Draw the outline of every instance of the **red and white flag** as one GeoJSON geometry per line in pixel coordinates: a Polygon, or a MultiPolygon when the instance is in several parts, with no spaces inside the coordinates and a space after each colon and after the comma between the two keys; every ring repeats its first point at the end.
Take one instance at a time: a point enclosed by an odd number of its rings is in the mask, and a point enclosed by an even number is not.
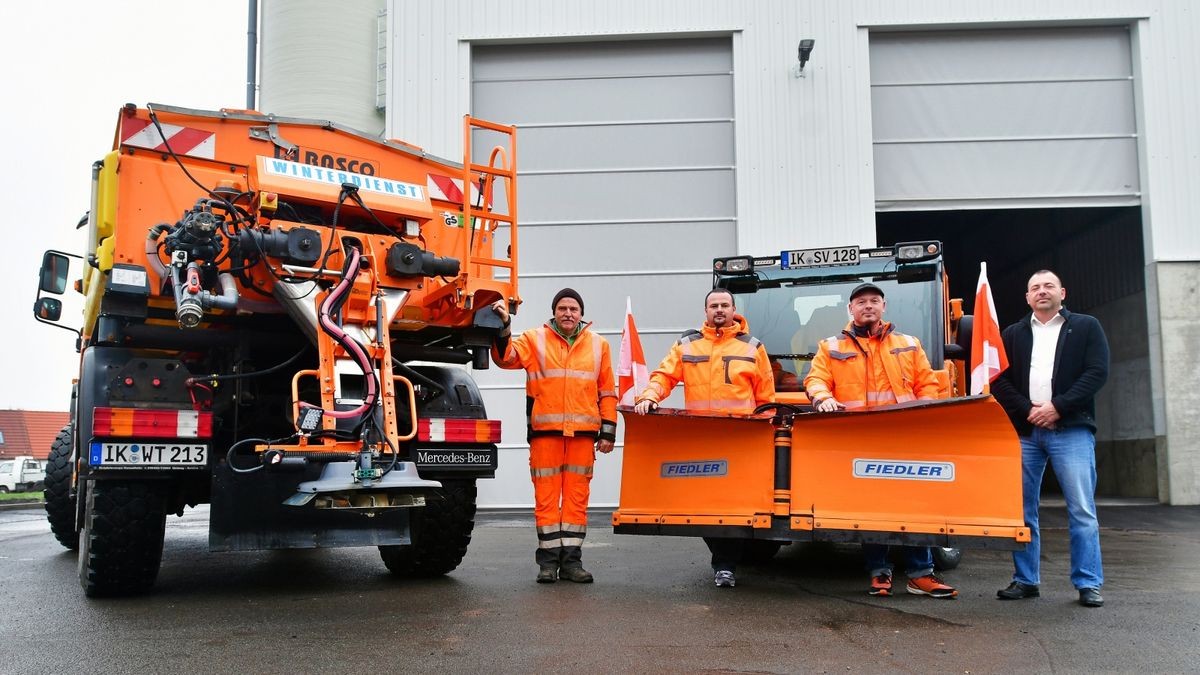
{"type": "Polygon", "coordinates": [[[631,301],[627,296],[627,309],[619,351],[617,374],[618,382],[619,405],[628,406],[634,405],[636,398],[648,385],[648,370],[631,308],[631,301]]]}
{"type": "Polygon", "coordinates": [[[1001,332],[990,287],[986,275],[986,262],[981,264],[974,307],[974,311],[971,358],[971,381],[970,394],[990,393],[990,384],[1009,364],[1001,339],[1001,332]]]}

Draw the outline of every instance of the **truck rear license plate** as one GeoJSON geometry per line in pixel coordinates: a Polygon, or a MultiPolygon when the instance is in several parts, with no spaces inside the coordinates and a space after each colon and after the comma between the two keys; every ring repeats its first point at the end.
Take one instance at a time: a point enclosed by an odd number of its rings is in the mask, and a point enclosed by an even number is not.
{"type": "Polygon", "coordinates": [[[819,248],[783,251],[781,257],[781,268],[786,269],[825,266],[858,264],[859,260],[859,246],[847,246],[845,247],[819,248]]]}
{"type": "Polygon", "coordinates": [[[180,444],[145,442],[114,443],[110,442],[92,442],[89,464],[94,467],[123,468],[141,468],[202,467],[207,466],[208,456],[207,444],[180,444]]]}

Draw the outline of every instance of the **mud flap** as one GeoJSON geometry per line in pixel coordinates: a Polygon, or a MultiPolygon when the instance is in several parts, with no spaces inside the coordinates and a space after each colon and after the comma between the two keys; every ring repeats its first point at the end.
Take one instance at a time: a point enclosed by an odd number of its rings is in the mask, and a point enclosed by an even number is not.
{"type": "Polygon", "coordinates": [[[803,413],[792,417],[791,446],[788,465],[776,461],[771,418],[691,414],[666,410],[652,416],[625,415],[626,426],[620,504],[612,519],[616,533],[738,537],[801,541],[838,541],[1019,549],[1030,539],[1023,522],[1019,441],[1002,409],[989,395],[887,406],[866,411],[829,414],[803,413]]]}
{"type": "Polygon", "coordinates": [[[216,551],[403,545],[411,544],[409,508],[391,508],[368,512],[349,509],[319,509],[311,502],[303,506],[287,506],[284,501],[296,494],[300,482],[318,479],[319,465],[312,465],[306,472],[288,473],[271,473],[264,470],[248,474],[236,474],[223,464],[213,470],[209,541],[209,550],[216,551]]]}

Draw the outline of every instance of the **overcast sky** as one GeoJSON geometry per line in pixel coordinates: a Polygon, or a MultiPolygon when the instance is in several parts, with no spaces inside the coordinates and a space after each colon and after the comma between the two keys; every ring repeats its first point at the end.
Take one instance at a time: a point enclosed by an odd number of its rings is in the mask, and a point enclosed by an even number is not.
{"type": "Polygon", "coordinates": [[[72,333],[36,322],[31,316],[42,252],[49,247],[82,254],[83,232],[73,228],[89,207],[91,164],[111,150],[118,110],[125,103],[159,103],[211,110],[245,107],[247,0],[208,0],[199,3],[170,0],[43,0],[32,2],[10,1],[0,4],[0,61],[3,65],[3,149],[0,172],[4,208],[0,227],[6,235],[0,247],[0,274],[5,283],[0,292],[0,341],[0,409],[67,410],[78,359],[72,333]]]}

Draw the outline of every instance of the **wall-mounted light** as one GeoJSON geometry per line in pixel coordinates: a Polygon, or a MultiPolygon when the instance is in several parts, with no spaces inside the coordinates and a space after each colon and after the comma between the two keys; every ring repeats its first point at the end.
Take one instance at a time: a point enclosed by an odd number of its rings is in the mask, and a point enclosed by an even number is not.
{"type": "Polygon", "coordinates": [[[815,44],[815,40],[811,39],[804,39],[799,42],[798,51],[798,63],[794,70],[794,75],[798,78],[805,77],[805,66],[809,59],[815,44]]]}

